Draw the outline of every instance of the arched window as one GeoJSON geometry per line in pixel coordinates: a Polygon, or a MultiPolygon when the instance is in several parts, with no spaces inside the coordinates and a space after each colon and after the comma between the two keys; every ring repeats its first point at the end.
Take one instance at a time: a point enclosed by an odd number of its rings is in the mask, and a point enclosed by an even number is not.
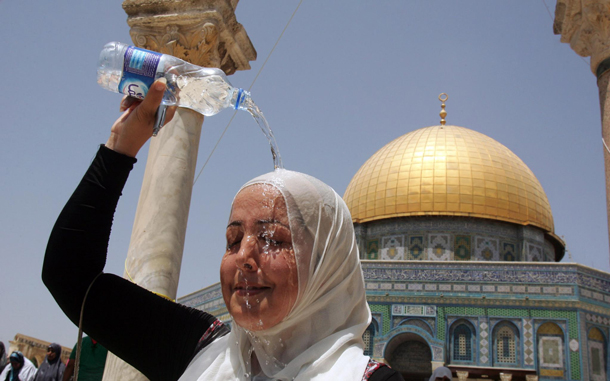
{"type": "Polygon", "coordinates": [[[588,341],[590,364],[589,364],[591,380],[596,381],[606,380],[605,342],[605,338],[601,331],[597,328],[594,327],[589,330],[588,337],[588,341]]]}
{"type": "Polygon", "coordinates": [[[564,354],[565,350],[564,339],[564,332],[558,325],[552,322],[548,322],[541,325],[537,330],[538,344],[538,370],[540,376],[551,377],[564,378],[564,354]]]}
{"type": "Polygon", "coordinates": [[[494,329],[494,358],[496,363],[510,365],[518,365],[518,333],[517,329],[514,325],[506,322],[497,325],[494,329]]]}
{"type": "Polygon", "coordinates": [[[451,356],[451,363],[470,363],[474,364],[476,361],[476,343],[476,331],[473,325],[468,321],[464,319],[460,319],[452,324],[448,338],[449,343],[449,352],[451,356]]]}
{"type": "Polygon", "coordinates": [[[461,324],[455,328],[453,334],[453,360],[460,361],[472,361],[472,338],[473,336],[471,328],[465,324],[461,324]]]}

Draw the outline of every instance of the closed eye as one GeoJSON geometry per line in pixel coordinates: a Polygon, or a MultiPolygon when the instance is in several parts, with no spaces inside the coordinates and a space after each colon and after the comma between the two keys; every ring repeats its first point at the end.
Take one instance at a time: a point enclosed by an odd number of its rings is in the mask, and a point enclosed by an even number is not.
{"type": "Polygon", "coordinates": [[[227,241],[226,249],[227,251],[232,250],[239,247],[240,243],[243,238],[243,233],[239,226],[229,225],[226,232],[226,243],[227,241]]]}
{"type": "Polygon", "coordinates": [[[226,248],[228,250],[229,250],[235,247],[235,246],[240,244],[241,240],[239,240],[232,242],[228,242],[226,248]]]}
{"type": "Polygon", "coordinates": [[[264,237],[260,237],[265,240],[266,243],[271,245],[278,246],[282,245],[284,243],[281,241],[275,240],[268,237],[264,237]]]}

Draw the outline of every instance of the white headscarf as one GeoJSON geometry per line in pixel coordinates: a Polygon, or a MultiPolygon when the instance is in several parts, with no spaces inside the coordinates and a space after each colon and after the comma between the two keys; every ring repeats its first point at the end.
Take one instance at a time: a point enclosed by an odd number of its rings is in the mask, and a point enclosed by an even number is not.
{"type": "MultiPolygon", "coordinates": [[[[24,362],[22,368],[18,372],[19,379],[23,381],[32,381],[36,375],[37,369],[31,361],[27,358],[23,357],[24,362]]],[[[12,369],[12,365],[9,363],[0,374],[0,380],[5,380],[12,369]]]]}
{"type": "Polygon", "coordinates": [[[369,360],[369,356],[364,356],[362,336],[371,321],[371,314],[365,296],[364,282],[350,213],[340,196],[329,186],[310,176],[296,172],[281,169],[256,178],[245,184],[241,189],[256,184],[269,184],[278,189],[285,198],[299,277],[299,293],[291,312],[277,325],[261,331],[248,331],[234,324],[231,333],[215,341],[196,356],[180,379],[184,381],[235,380],[361,380],[369,360]],[[254,350],[264,374],[254,378],[250,373],[250,359],[254,350]]]}

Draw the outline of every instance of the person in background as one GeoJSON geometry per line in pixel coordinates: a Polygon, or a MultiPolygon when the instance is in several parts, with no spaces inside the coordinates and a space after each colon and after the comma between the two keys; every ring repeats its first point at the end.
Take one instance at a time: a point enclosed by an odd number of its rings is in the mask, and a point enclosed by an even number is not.
{"type": "MultiPolygon", "coordinates": [[[[82,341],[79,371],[79,376],[77,381],[101,381],[103,376],[107,354],[107,349],[93,339],[88,336],[85,336],[82,341]]],[[[75,361],[77,350],[77,345],[75,345],[72,351],[63,377],[63,381],[70,381],[74,374],[75,368],[75,361]]]]}
{"type": "Polygon", "coordinates": [[[47,354],[43,362],[36,373],[33,381],[63,381],[63,375],[65,370],[65,366],[61,360],[61,346],[56,343],[51,343],[47,349],[47,354]]]}
{"type": "Polygon", "coordinates": [[[0,375],[0,381],[33,381],[35,375],[37,370],[36,368],[30,360],[24,357],[24,355],[19,351],[15,351],[11,353],[9,360],[10,364],[6,366],[0,375]]]}
{"type": "Polygon", "coordinates": [[[446,367],[440,367],[435,369],[432,375],[429,380],[430,381],[452,381],[452,374],[450,369],[446,367]]]}
{"type": "Polygon", "coordinates": [[[0,341],[0,373],[2,372],[8,363],[8,358],[5,347],[3,342],[0,341]]]}

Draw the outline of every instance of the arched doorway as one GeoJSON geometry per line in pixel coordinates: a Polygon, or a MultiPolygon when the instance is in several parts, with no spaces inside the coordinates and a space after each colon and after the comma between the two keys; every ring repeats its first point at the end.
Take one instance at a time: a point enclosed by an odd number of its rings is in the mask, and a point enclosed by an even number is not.
{"type": "Polygon", "coordinates": [[[392,368],[400,372],[405,380],[422,381],[428,381],[432,371],[432,353],[429,345],[424,338],[414,333],[404,333],[394,337],[387,345],[384,356],[386,360],[392,368]]]}

